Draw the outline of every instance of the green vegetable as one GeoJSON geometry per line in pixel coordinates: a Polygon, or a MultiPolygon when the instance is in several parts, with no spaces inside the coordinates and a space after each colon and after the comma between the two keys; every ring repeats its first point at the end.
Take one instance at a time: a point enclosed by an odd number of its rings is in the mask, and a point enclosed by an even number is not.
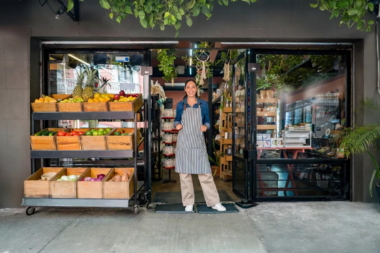
{"type": "Polygon", "coordinates": [[[41,135],[44,136],[49,136],[50,132],[51,131],[46,130],[48,131],[46,131],[41,135]]]}
{"type": "Polygon", "coordinates": [[[49,136],[53,136],[58,132],[53,131],[52,130],[49,134],[49,136]]]}
{"type": "Polygon", "coordinates": [[[42,136],[43,134],[44,133],[49,130],[43,130],[41,131],[36,133],[34,136],[42,136]]]}

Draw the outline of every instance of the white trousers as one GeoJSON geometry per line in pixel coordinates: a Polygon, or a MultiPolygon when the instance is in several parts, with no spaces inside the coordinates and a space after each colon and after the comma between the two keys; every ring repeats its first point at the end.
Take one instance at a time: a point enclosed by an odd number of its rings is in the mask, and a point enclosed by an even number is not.
{"type": "MultiPolygon", "coordinates": [[[[206,202],[207,206],[210,207],[214,206],[220,202],[220,198],[215,185],[212,174],[198,174],[198,176],[206,202]]],[[[186,174],[180,173],[181,190],[183,206],[194,205],[195,201],[194,193],[194,189],[192,179],[192,174],[186,174]]]]}

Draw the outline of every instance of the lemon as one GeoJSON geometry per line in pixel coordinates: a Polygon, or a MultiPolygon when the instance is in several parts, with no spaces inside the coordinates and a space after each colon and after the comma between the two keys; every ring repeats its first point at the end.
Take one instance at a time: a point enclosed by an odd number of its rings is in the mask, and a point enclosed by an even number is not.
{"type": "Polygon", "coordinates": [[[99,102],[101,101],[97,98],[92,99],[95,101],[93,102],[99,102]]]}
{"type": "Polygon", "coordinates": [[[89,102],[91,103],[95,101],[92,99],[88,99],[88,103],[89,102]]]}
{"type": "Polygon", "coordinates": [[[102,95],[99,93],[95,93],[94,96],[94,98],[98,98],[102,95]]]}

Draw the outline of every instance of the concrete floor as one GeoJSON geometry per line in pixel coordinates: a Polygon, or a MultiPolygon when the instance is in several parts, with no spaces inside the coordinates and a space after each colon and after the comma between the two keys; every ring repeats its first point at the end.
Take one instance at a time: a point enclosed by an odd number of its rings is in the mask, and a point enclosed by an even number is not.
{"type": "Polygon", "coordinates": [[[262,203],[254,208],[243,210],[236,214],[217,214],[211,215],[189,214],[155,214],[152,209],[144,210],[138,215],[134,215],[130,210],[112,209],[80,209],[58,208],[41,209],[38,213],[28,217],[24,213],[25,209],[10,209],[0,210],[0,253],[29,252],[163,252],[233,252],[308,253],[319,252],[330,253],[350,252],[375,253],[380,252],[380,209],[378,205],[346,202],[299,202],[297,203],[262,203]]]}

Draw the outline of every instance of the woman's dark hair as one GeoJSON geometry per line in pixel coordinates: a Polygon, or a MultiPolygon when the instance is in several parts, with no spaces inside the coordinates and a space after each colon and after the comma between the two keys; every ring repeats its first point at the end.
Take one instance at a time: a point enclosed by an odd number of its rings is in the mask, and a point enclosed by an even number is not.
{"type": "MultiPolygon", "coordinates": [[[[185,81],[184,90],[186,87],[187,83],[192,82],[194,82],[196,85],[197,87],[196,81],[193,79],[189,79],[185,81]]],[[[187,95],[186,92],[183,98],[184,101],[187,97],[187,95]]],[[[198,98],[198,93],[195,94],[196,98],[198,98]]]]}

